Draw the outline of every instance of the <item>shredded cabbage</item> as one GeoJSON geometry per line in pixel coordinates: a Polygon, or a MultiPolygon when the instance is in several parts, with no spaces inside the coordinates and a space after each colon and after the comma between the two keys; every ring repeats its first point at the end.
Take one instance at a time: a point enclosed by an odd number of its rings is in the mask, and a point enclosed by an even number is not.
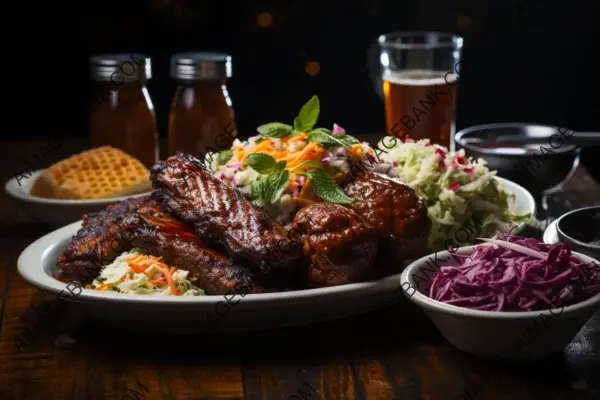
{"type": "Polygon", "coordinates": [[[433,144],[427,139],[416,141],[407,138],[404,142],[392,137],[385,137],[378,144],[378,154],[383,161],[394,164],[392,170],[398,178],[413,188],[426,204],[432,225],[428,245],[431,250],[436,250],[473,244],[476,237],[491,237],[498,230],[506,232],[516,223],[531,218],[530,214],[516,215],[511,210],[511,204],[514,200],[514,194],[507,192],[497,179],[493,179],[497,171],[489,171],[486,160],[466,157],[463,149],[456,152],[449,152],[445,147],[433,144]]]}
{"type": "Polygon", "coordinates": [[[583,301],[600,292],[600,277],[596,263],[587,263],[572,254],[569,244],[565,242],[549,245],[540,242],[536,239],[500,234],[497,240],[475,247],[473,253],[467,256],[451,254],[458,264],[451,266],[442,266],[430,286],[429,295],[432,299],[456,306],[480,310],[495,311],[531,311],[563,307],[583,301]]]}

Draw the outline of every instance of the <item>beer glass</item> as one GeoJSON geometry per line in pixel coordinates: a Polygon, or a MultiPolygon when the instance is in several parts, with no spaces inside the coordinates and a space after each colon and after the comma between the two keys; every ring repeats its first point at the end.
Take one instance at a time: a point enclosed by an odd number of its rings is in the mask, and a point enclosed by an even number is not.
{"type": "Polygon", "coordinates": [[[382,35],[378,37],[387,133],[403,139],[408,135],[415,140],[429,138],[434,143],[454,148],[453,140],[457,84],[459,79],[460,61],[463,38],[452,34],[429,32],[400,32],[382,35]]]}

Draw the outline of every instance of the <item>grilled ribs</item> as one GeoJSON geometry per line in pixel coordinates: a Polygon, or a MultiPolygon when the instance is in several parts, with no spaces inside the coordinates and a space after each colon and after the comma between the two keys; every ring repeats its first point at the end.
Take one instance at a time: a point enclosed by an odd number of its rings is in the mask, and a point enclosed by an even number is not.
{"type": "Polygon", "coordinates": [[[147,196],[141,198],[129,199],[111,206],[96,214],[85,217],[82,227],[57,262],[58,272],[55,277],[64,282],[75,279],[83,281],[90,280],[98,275],[103,264],[109,263],[124,251],[134,248],[140,248],[155,256],[162,256],[166,263],[191,272],[187,278],[208,294],[247,293],[255,293],[264,291],[263,287],[246,268],[236,264],[227,257],[205,246],[200,239],[190,228],[161,211],[158,203],[147,196]]]}
{"type": "Polygon", "coordinates": [[[82,281],[91,280],[99,275],[102,265],[113,261],[119,254],[132,248],[131,240],[124,240],[122,226],[117,222],[127,215],[133,213],[141,206],[152,201],[147,197],[129,199],[109,206],[100,212],[84,215],[81,229],[77,233],[64,251],[57,259],[57,270],[55,278],[64,282],[75,280],[82,281]]]}
{"type": "Polygon", "coordinates": [[[212,175],[198,160],[189,155],[179,153],[164,161],[160,161],[151,168],[151,178],[155,187],[154,198],[160,201],[164,209],[181,220],[193,226],[199,236],[210,240],[215,244],[223,245],[234,260],[247,261],[259,267],[261,272],[266,274],[276,271],[289,271],[293,273],[293,269],[302,254],[300,244],[289,239],[284,228],[270,218],[266,212],[254,206],[237,191],[231,188],[212,175]]]}
{"type": "Polygon", "coordinates": [[[374,172],[367,172],[358,175],[344,186],[345,193],[356,200],[347,206],[365,218],[375,229],[380,239],[377,264],[391,267],[393,271],[402,268],[403,261],[422,256],[427,253],[427,241],[431,228],[431,222],[427,215],[427,208],[412,188],[402,182],[374,172]],[[394,265],[390,266],[390,260],[394,265]]]}
{"type": "Polygon", "coordinates": [[[308,274],[308,279],[321,285],[332,286],[361,281],[371,277],[372,266],[377,250],[377,237],[374,230],[365,220],[350,209],[334,203],[316,203],[300,210],[296,215],[293,222],[293,230],[302,236],[304,253],[311,261],[308,274]]]}

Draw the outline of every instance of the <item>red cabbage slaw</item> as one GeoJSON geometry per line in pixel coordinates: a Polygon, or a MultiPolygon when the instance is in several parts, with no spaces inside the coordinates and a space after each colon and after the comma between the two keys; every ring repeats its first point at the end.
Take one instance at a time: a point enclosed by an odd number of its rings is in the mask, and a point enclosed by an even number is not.
{"type": "Polygon", "coordinates": [[[581,302],[600,292],[600,277],[598,263],[587,263],[572,254],[569,244],[565,242],[552,245],[545,244],[534,239],[499,233],[496,239],[475,247],[473,253],[467,256],[451,254],[458,264],[453,266],[442,266],[430,286],[429,297],[440,302],[456,306],[485,311],[531,311],[562,307],[581,302]]]}

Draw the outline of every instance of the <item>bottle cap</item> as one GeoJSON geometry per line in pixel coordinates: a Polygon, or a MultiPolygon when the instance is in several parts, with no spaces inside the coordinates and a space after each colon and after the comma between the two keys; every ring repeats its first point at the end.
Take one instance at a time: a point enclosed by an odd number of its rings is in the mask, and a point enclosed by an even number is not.
{"type": "Polygon", "coordinates": [[[184,80],[217,80],[232,77],[232,67],[231,58],[228,54],[220,53],[185,52],[187,53],[176,53],[171,58],[171,77],[184,80]]]}
{"type": "Polygon", "coordinates": [[[128,54],[112,54],[98,55],[90,58],[90,75],[93,81],[111,82],[115,84],[119,84],[126,82],[144,81],[151,78],[151,59],[142,54],[136,53],[128,54]]]}

